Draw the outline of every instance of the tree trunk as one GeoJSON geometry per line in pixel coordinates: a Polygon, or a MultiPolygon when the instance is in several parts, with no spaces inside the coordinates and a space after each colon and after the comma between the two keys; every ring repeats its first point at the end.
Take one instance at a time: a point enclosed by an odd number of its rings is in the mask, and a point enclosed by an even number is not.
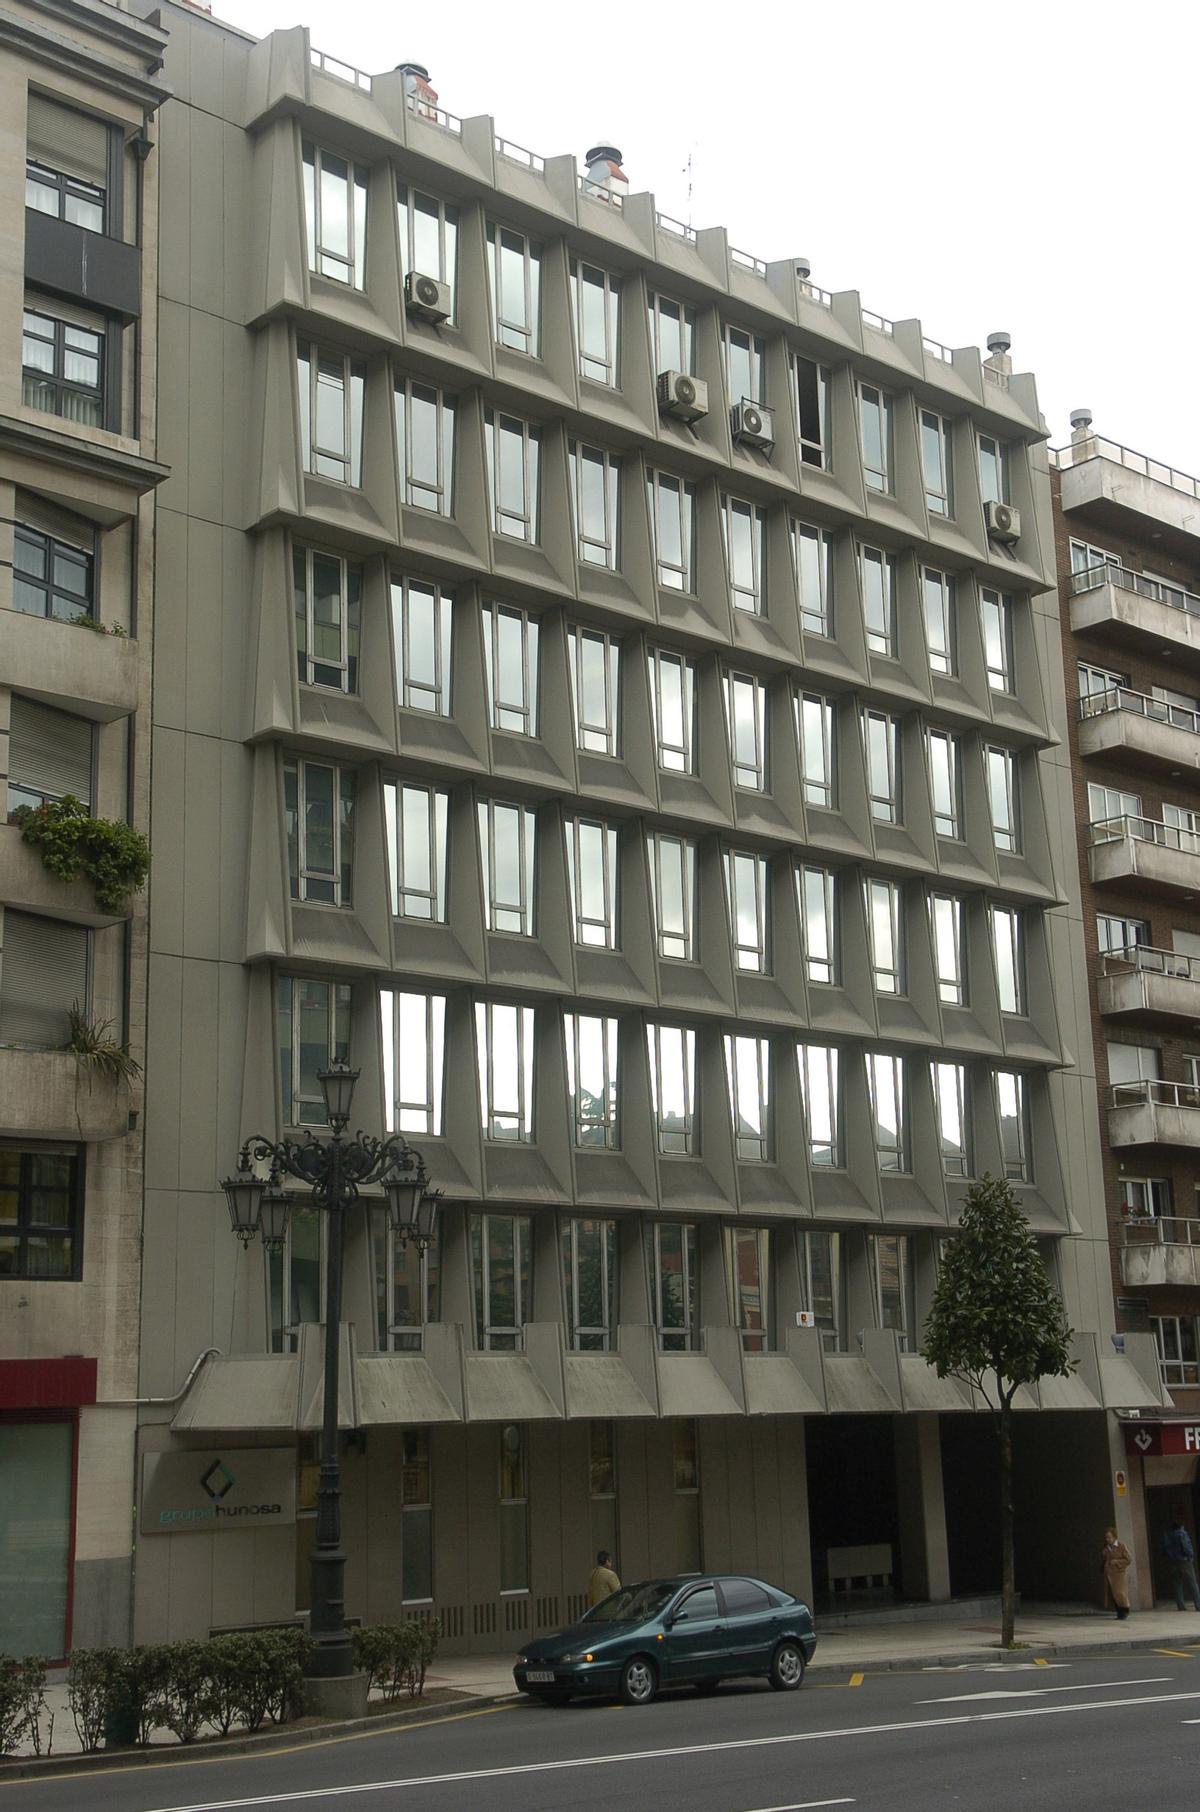
{"type": "Polygon", "coordinates": [[[1012,1403],[1002,1398],[999,1414],[1002,1569],[1002,1614],[1001,1647],[1007,1650],[1014,1642],[1015,1603],[1014,1525],[1012,1479],[1012,1403]]]}

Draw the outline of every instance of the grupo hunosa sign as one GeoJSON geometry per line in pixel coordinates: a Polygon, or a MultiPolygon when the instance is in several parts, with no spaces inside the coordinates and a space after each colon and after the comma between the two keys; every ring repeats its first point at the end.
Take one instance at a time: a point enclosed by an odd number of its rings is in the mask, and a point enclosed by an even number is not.
{"type": "Polygon", "coordinates": [[[296,1492],[296,1449],[287,1447],[151,1452],[143,1456],[140,1526],[142,1534],[161,1533],[212,1532],[292,1524],[295,1520],[296,1492]]]}

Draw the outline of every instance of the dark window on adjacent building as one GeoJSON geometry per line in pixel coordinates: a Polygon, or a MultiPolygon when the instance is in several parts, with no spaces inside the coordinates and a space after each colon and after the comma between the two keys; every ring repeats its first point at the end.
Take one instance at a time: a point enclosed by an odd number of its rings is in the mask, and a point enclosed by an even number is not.
{"type": "Polygon", "coordinates": [[[92,549],[74,544],[18,521],[14,531],[13,607],[24,612],[71,621],[80,616],[91,617],[94,612],[94,553],[92,549]]]}
{"type": "Polygon", "coordinates": [[[26,157],[26,206],[98,233],[119,232],[119,220],[110,219],[111,158],[114,134],[109,124],[33,92],[28,97],[26,157]]]}
{"type": "Polygon", "coordinates": [[[86,323],[74,321],[26,306],[23,318],[22,349],[22,401],[26,406],[92,427],[105,427],[105,390],[106,336],[104,322],[94,317],[86,323]]]}
{"type": "Polygon", "coordinates": [[[20,1146],[0,1143],[0,1279],[70,1279],[79,1277],[82,1163],[79,1149],[68,1145],[43,1144],[20,1146]]]}

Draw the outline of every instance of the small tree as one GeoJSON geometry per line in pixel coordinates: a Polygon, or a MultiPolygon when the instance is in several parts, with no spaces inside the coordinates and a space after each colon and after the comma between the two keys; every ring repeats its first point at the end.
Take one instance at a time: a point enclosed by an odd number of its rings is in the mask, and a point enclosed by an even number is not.
{"type": "Polygon", "coordinates": [[[1002,1559],[1002,1648],[1013,1646],[1015,1598],[1012,1471],[1012,1412],[1017,1390],[1048,1376],[1067,1376],[1074,1367],[1070,1354],[1071,1333],[1062,1305],[1039,1254],[1036,1240],[1008,1182],[986,1175],[967,1189],[957,1234],[950,1240],[926,1325],[922,1355],[940,1376],[955,1376],[981,1394],[993,1412],[999,1440],[1002,1559]]]}

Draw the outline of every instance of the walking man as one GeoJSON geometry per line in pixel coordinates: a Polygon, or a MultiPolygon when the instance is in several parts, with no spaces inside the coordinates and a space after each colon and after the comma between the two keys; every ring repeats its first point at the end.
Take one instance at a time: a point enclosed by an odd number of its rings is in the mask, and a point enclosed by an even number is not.
{"type": "Polygon", "coordinates": [[[589,1588],[589,1604],[595,1606],[620,1588],[620,1580],[613,1567],[612,1556],[607,1550],[600,1550],[597,1555],[596,1564],[591,1574],[589,1588]]]}
{"type": "Polygon", "coordinates": [[[1185,1608],[1184,1593],[1185,1585],[1192,1600],[1192,1608],[1200,1612],[1200,1583],[1197,1578],[1194,1545],[1181,1515],[1177,1513],[1171,1527],[1163,1537],[1162,1549],[1171,1566],[1177,1608],[1182,1612],[1185,1608]]]}

